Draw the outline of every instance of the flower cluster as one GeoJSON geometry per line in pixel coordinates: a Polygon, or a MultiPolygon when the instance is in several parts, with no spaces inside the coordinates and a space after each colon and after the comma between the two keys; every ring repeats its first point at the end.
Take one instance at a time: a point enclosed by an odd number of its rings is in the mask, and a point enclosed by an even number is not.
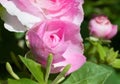
{"type": "Polygon", "coordinates": [[[51,73],[57,73],[61,71],[67,64],[71,64],[71,67],[69,71],[68,70],[68,74],[75,71],[81,67],[86,61],[86,59],[83,53],[84,50],[82,40],[80,33],[80,27],[82,20],[83,22],[84,15],[82,6],[84,2],[84,0],[3,0],[5,1],[0,1],[1,4],[5,9],[1,16],[2,18],[5,22],[5,28],[11,31],[20,32],[22,32],[28,30],[26,36],[26,37],[29,42],[30,46],[30,48],[36,59],[44,68],[46,65],[46,60],[49,54],[52,53],[53,55],[53,60],[51,68],[51,73]]]}

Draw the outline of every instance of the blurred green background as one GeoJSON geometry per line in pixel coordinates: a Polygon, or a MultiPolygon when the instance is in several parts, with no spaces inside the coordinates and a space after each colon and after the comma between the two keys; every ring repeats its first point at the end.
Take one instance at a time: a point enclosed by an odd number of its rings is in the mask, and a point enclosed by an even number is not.
{"type": "MultiPolygon", "coordinates": [[[[119,50],[120,52],[120,26],[119,28],[120,24],[120,0],[85,0],[85,2],[83,6],[85,14],[84,20],[81,26],[81,32],[83,39],[84,39],[89,36],[88,25],[89,20],[91,19],[93,15],[98,14],[102,14],[107,15],[109,19],[110,19],[113,24],[117,24],[119,29],[118,33],[117,34],[112,40],[111,46],[114,47],[115,50],[119,50]]],[[[18,33],[10,32],[4,28],[4,23],[0,18],[0,81],[6,80],[8,76],[9,77],[10,77],[8,72],[7,72],[5,68],[5,64],[8,60],[14,67],[14,64],[11,57],[11,53],[13,53],[17,56],[19,55],[23,55],[29,50],[26,46],[25,41],[25,33],[18,33]]],[[[114,73],[109,78],[106,82],[105,84],[120,84],[120,69],[117,69],[117,70],[110,67],[108,68],[114,71],[114,73]]],[[[16,72],[17,70],[15,66],[14,69],[16,69],[16,72]]]]}

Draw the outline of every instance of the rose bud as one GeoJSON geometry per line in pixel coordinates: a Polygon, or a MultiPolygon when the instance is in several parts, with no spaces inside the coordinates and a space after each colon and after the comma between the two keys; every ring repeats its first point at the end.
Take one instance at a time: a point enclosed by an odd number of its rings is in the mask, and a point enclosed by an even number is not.
{"type": "Polygon", "coordinates": [[[90,36],[91,35],[95,37],[105,39],[110,39],[116,35],[117,31],[117,25],[113,25],[110,21],[107,16],[102,15],[98,15],[100,16],[97,16],[91,19],[89,23],[90,36]]]}

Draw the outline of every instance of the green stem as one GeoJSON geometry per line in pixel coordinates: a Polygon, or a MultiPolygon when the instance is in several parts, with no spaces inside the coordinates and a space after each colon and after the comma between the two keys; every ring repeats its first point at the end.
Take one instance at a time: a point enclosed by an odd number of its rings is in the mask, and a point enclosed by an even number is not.
{"type": "Polygon", "coordinates": [[[13,52],[9,53],[11,54],[11,57],[16,66],[21,70],[22,70],[22,68],[17,58],[13,52]]]}
{"type": "Polygon", "coordinates": [[[53,59],[53,55],[51,54],[49,54],[47,61],[46,69],[45,80],[46,84],[47,84],[50,72],[51,68],[51,66],[53,59]]]}
{"type": "Polygon", "coordinates": [[[71,66],[69,63],[66,67],[65,65],[65,68],[63,70],[55,79],[51,84],[57,84],[61,82],[65,77],[66,73],[67,73],[71,66]]]}

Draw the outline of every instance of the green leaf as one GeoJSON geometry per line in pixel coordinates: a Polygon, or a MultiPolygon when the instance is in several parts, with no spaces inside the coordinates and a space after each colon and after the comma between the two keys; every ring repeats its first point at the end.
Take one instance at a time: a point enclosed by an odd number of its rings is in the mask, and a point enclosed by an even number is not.
{"type": "Polygon", "coordinates": [[[111,63],[115,61],[118,55],[118,51],[114,51],[114,49],[112,48],[108,50],[106,54],[107,54],[106,60],[109,65],[111,65],[111,63]]]}
{"type": "Polygon", "coordinates": [[[120,73],[118,73],[114,71],[113,72],[110,76],[105,82],[105,84],[120,84],[120,73]]]}
{"type": "Polygon", "coordinates": [[[20,58],[22,61],[26,66],[35,78],[40,84],[45,84],[44,80],[44,76],[41,68],[41,65],[30,59],[22,57],[21,55],[20,58]]]}
{"type": "Polygon", "coordinates": [[[105,61],[106,53],[103,46],[101,44],[97,43],[96,48],[97,46],[97,50],[99,54],[101,61],[105,61]]]}
{"type": "Polygon", "coordinates": [[[18,80],[8,79],[8,84],[38,84],[38,83],[32,80],[23,78],[23,79],[18,80]]]}
{"type": "Polygon", "coordinates": [[[90,62],[86,62],[85,65],[78,70],[72,73],[68,79],[61,84],[104,84],[105,80],[109,77],[112,72],[101,66],[90,62]]]}
{"type": "Polygon", "coordinates": [[[120,59],[115,59],[111,64],[112,66],[116,68],[120,68],[120,59]]]}

